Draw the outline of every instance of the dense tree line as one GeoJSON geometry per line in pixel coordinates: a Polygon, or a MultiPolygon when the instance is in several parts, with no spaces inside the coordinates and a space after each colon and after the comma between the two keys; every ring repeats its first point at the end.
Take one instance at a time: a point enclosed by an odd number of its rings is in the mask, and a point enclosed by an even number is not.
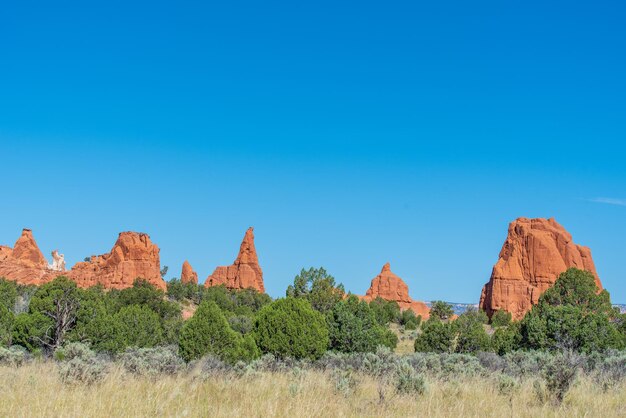
{"type": "Polygon", "coordinates": [[[368,303],[346,292],[323,268],[302,271],[287,290],[285,298],[275,300],[252,289],[233,291],[221,286],[207,288],[171,280],[165,293],[139,278],[130,289],[104,291],[100,286],[81,290],[69,279],[61,277],[37,288],[18,285],[14,282],[0,279],[0,346],[21,346],[34,353],[48,354],[69,342],[86,342],[94,351],[116,354],[133,347],[176,346],[181,357],[188,362],[212,354],[227,362],[249,361],[269,352],[278,358],[318,359],[327,351],[350,353],[375,352],[380,345],[394,350],[399,337],[388,326],[395,322],[395,327],[416,335],[415,350],[424,352],[469,353],[489,351],[502,354],[521,349],[552,350],[564,349],[589,353],[614,348],[626,348],[626,318],[612,308],[608,292],[599,292],[590,273],[572,269],[562,274],[554,286],[543,294],[538,303],[521,321],[512,321],[509,313],[497,311],[490,320],[483,312],[471,310],[455,318],[451,306],[439,301],[433,303],[430,319],[424,322],[411,311],[401,312],[396,303],[378,299],[368,303]],[[194,315],[183,321],[183,311],[194,315]]]}

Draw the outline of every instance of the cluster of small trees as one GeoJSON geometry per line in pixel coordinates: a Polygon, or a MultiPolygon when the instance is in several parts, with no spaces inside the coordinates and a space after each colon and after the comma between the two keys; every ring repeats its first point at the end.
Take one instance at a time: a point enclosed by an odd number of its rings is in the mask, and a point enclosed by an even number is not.
{"type": "Polygon", "coordinates": [[[451,306],[443,302],[433,302],[430,319],[424,323],[410,310],[401,312],[396,303],[378,299],[369,303],[347,293],[323,268],[302,271],[287,290],[285,298],[275,300],[252,289],[232,291],[220,286],[207,288],[174,280],[169,282],[167,293],[155,288],[145,281],[137,280],[132,288],[105,291],[99,287],[80,289],[69,279],[61,277],[38,288],[20,286],[13,282],[0,279],[0,346],[19,345],[34,353],[50,353],[69,342],[88,343],[93,350],[115,354],[132,347],[177,346],[181,357],[187,362],[211,354],[231,363],[254,359],[268,352],[279,358],[318,359],[328,350],[345,353],[374,352],[380,346],[395,348],[399,340],[388,324],[395,323],[407,330],[416,330],[415,350],[424,352],[467,353],[490,351],[502,354],[521,349],[555,350],[564,349],[587,352],[626,347],[626,318],[612,308],[607,291],[598,292],[591,273],[571,269],[562,274],[554,286],[543,294],[538,304],[520,321],[512,321],[509,313],[497,311],[490,320],[483,311],[471,310],[454,319],[451,306]],[[188,321],[183,321],[182,310],[197,307],[194,314],[188,321]]]}
{"type": "Polygon", "coordinates": [[[541,296],[537,305],[520,321],[512,321],[509,313],[502,311],[495,312],[490,321],[483,311],[470,310],[454,320],[449,320],[450,309],[445,307],[443,303],[433,304],[430,319],[423,324],[422,331],[415,341],[415,351],[436,352],[469,353],[480,351],[492,351],[502,354],[521,349],[548,350],[568,350],[588,353],[610,349],[626,349],[626,317],[611,305],[609,294],[606,290],[599,291],[592,274],[588,272],[572,268],[560,275],[554,286],[549,289],[541,296]]]}

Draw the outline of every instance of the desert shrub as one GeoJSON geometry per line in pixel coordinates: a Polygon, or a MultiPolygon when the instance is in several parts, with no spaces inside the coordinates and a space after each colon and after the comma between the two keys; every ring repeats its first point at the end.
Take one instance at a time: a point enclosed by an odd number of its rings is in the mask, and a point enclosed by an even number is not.
{"type": "Polygon", "coordinates": [[[59,365],[59,372],[62,382],[70,384],[92,384],[102,379],[106,375],[108,367],[107,363],[102,360],[95,357],[86,359],[76,357],[59,365]]]}
{"type": "Polygon", "coordinates": [[[294,278],[294,284],[287,287],[286,296],[290,298],[303,298],[309,301],[313,309],[323,313],[329,312],[335,304],[341,301],[345,295],[345,291],[342,284],[336,284],[334,277],[329,274],[323,267],[317,268],[312,267],[308,270],[302,269],[299,275],[294,278]]]}
{"type": "Polygon", "coordinates": [[[163,332],[159,315],[146,305],[129,305],[122,308],[111,318],[113,333],[111,344],[115,352],[119,352],[129,347],[155,347],[163,342],[163,332]]]}
{"type": "Polygon", "coordinates": [[[165,320],[169,318],[178,317],[181,315],[181,309],[179,305],[175,303],[167,301],[165,297],[165,293],[145,280],[141,279],[136,279],[131,287],[120,290],[113,290],[109,292],[109,297],[115,311],[119,311],[123,308],[135,305],[148,307],[158,315],[160,319],[165,320]]]}
{"type": "Polygon", "coordinates": [[[518,389],[519,385],[518,381],[514,378],[508,375],[504,374],[498,374],[495,380],[496,380],[498,391],[501,395],[504,395],[508,396],[515,392],[518,389]]]}
{"type": "Polygon", "coordinates": [[[555,356],[547,366],[543,374],[545,379],[547,392],[556,404],[561,404],[565,396],[574,382],[578,373],[580,362],[579,357],[571,353],[563,353],[555,356]]]}
{"type": "Polygon", "coordinates": [[[427,389],[426,381],[423,375],[419,373],[406,361],[401,361],[396,364],[394,376],[394,382],[396,390],[401,393],[421,395],[425,393],[427,389]]]}
{"type": "Polygon", "coordinates": [[[519,329],[519,323],[513,323],[509,325],[497,328],[491,337],[491,346],[494,351],[500,355],[503,355],[519,348],[522,339],[519,329]]]}
{"type": "Polygon", "coordinates": [[[401,313],[400,318],[400,324],[407,330],[416,330],[419,326],[421,324],[422,318],[421,316],[416,316],[412,309],[407,309],[401,313]]]}
{"type": "Polygon", "coordinates": [[[3,305],[8,311],[13,312],[18,296],[18,286],[16,282],[9,280],[4,279],[6,278],[0,278],[0,310],[3,305]]]}
{"type": "Polygon", "coordinates": [[[235,358],[240,361],[249,362],[261,356],[261,352],[257,345],[253,335],[251,334],[247,334],[240,338],[239,339],[239,344],[235,358]]]}
{"type": "Polygon", "coordinates": [[[100,380],[106,375],[108,368],[107,362],[101,358],[97,357],[95,353],[89,347],[84,344],[75,342],[67,344],[63,348],[58,348],[55,352],[55,357],[60,360],[59,369],[60,376],[62,381],[69,384],[91,384],[100,380]]]}
{"type": "Polygon", "coordinates": [[[441,301],[434,301],[431,306],[430,315],[431,318],[435,318],[441,320],[448,320],[455,314],[451,305],[445,302],[441,301]]]}
{"type": "Polygon", "coordinates": [[[4,304],[0,304],[0,347],[7,347],[11,346],[12,342],[12,337],[15,320],[15,316],[12,311],[8,309],[4,304]]]}
{"type": "Polygon", "coordinates": [[[329,334],[324,316],[319,312],[313,309],[307,300],[298,298],[284,298],[276,301],[264,307],[260,310],[255,323],[254,333],[258,347],[265,353],[271,353],[279,357],[292,357],[298,359],[306,358],[317,359],[323,355],[329,344],[329,334]]]}
{"type": "Polygon", "coordinates": [[[174,374],[184,369],[185,365],[184,361],[177,355],[178,348],[169,346],[167,347],[143,348],[130,348],[119,355],[118,359],[127,371],[137,375],[154,376],[162,374],[174,374]]]}
{"type": "Polygon", "coordinates": [[[511,322],[512,318],[512,314],[509,312],[502,310],[498,310],[492,315],[491,320],[491,325],[494,327],[504,327],[508,326],[511,322]]]}
{"type": "Polygon", "coordinates": [[[469,310],[459,316],[457,320],[445,326],[450,327],[456,336],[453,345],[453,351],[457,353],[473,353],[479,351],[485,351],[490,349],[491,343],[489,335],[487,334],[484,326],[488,320],[487,316],[484,312],[475,310],[469,310]]]}
{"type": "Polygon", "coordinates": [[[231,365],[223,361],[219,358],[210,354],[190,364],[190,368],[199,370],[200,377],[205,379],[217,376],[225,375],[232,372],[233,369],[231,365]]]}
{"type": "Polygon", "coordinates": [[[352,295],[347,299],[336,304],[328,314],[327,319],[330,337],[330,348],[337,351],[346,352],[374,352],[378,346],[383,345],[393,349],[397,344],[397,336],[391,331],[377,322],[373,311],[368,303],[363,301],[359,301],[358,297],[352,295]]]}
{"type": "Polygon", "coordinates": [[[626,381],[626,352],[617,352],[617,353],[604,356],[595,366],[593,372],[594,380],[600,384],[605,391],[616,386],[625,381],[626,381]]]}
{"type": "Polygon", "coordinates": [[[506,360],[501,356],[495,353],[491,352],[476,352],[476,357],[482,367],[486,369],[491,372],[502,372],[507,369],[508,364],[506,360]]]}
{"type": "Polygon", "coordinates": [[[378,297],[370,302],[370,307],[374,313],[377,321],[380,325],[385,326],[391,322],[399,322],[401,317],[400,307],[396,301],[389,301],[378,297]]]}
{"type": "Polygon", "coordinates": [[[167,295],[171,300],[181,301],[185,299],[193,300],[197,299],[198,285],[191,283],[183,283],[178,279],[175,278],[167,282],[167,295]]]}
{"type": "Polygon", "coordinates": [[[430,352],[418,352],[406,357],[406,361],[419,373],[426,373],[434,375],[440,375],[442,371],[441,360],[441,354],[434,353],[430,352]]]}
{"type": "Polygon", "coordinates": [[[455,336],[455,332],[451,325],[443,322],[435,318],[432,318],[425,322],[422,328],[422,332],[416,339],[414,345],[415,352],[439,352],[437,353],[450,352],[452,349],[455,336]]]}
{"type": "Polygon", "coordinates": [[[238,332],[243,335],[243,334],[247,334],[252,331],[254,325],[254,321],[251,317],[243,315],[235,315],[228,318],[228,322],[230,326],[234,331],[238,332]]]}
{"type": "Polygon", "coordinates": [[[224,315],[218,306],[212,301],[204,301],[198,308],[193,317],[186,322],[181,331],[179,342],[179,351],[182,358],[186,361],[190,361],[211,354],[216,356],[223,360],[235,363],[240,345],[241,336],[231,329],[224,315]]]}
{"type": "Polygon", "coordinates": [[[335,391],[341,394],[347,398],[353,394],[357,388],[360,382],[354,370],[347,368],[349,369],[336,369],[332,370],[331,374],[331,378],[334,384],[335,391]]]}
{"type": "Polygon", "coordinates": [[[547,365],[552,359],[552,355],[548,353],[539,351],[517,351],[508,353],[503,357],[506,361],[506,366],[505,373],[515,377],[522,377],[535,376],[542,373],[545,369],[547,365]]]}
{"type": "Polygon", "coordinates": [[[13,325],[12,342],[15,345],[19,345],[32,352],[36,350],[40,349],[44,346],[44,342],[48,340],[48,336],[53,326],[52,320],[38,312],[33,313],[23,313],[16,315],[13,325]]]}
{"type": "Polygon", "coordinates": [[[63,276],[61,276],[39,287],[31,299],[28,311],[32,314],[40,314],[51,320],[52,325],[46,334],[46,338],[41,340],[43,346],[55,349],[59,347],[64,343],[66,336],[74,326],[77,318],[77,313],[80,306],[82,290],[78,288],[75,282],[63,276]]]}
{"type": "Polygon", "coordinates": [[[611,348],[623,348],[625,343],[616,326],[610,321],[617,315],[611,304],[608,292],[604,290],[598,293],[594,276],[589,272],[572,268],[561,274],[553,286],[541,296],[538,303],[521,321],[521,335],[524,346],[531,349],[564,350],[573,350],[587,353],[595,351],[601,351],[611,348]]]}
{"type": "Polygon", "coordinates": [[[11,366],[15,367],[20,366],[28,359],[28,354],[26,350],[22,347],[16,346],[12,346],[7,348],[0,347],[0,365],[7,366],[11,366]]]}
{"type": "Polygon", "coordinates": [[[200,297],[202,301],[213,301],[222,311],[228,317],[235,315],[252,316],[262,307],[270,303],[271,299],[266,293],[261,293],[254,289],[233,290],[227,289],[224,285],[214,286],[206,288],[202,288],[200,297]]]}
{"type": "Polygon", "coordinates": [[[479,376],[485,374],[485,370],[481,365],[478,359],[474,355],[460,354],[440,354],[441,364],[441,371],[443,376],[466,376],[470,377],[475,376],[479,376]]]}

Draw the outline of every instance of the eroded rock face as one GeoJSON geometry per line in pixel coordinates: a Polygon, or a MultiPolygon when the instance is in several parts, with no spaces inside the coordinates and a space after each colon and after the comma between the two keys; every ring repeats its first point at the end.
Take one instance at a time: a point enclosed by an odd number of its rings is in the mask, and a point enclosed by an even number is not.
{"type": "Polygon", "coordinates": [[[602,288],[593,262],[590,249],[573,243],[571,235],[553,219],[538,219],[518,218],[509,225],[508,235],[500,253],[498,262],[494,266],[490,280],[483,288],[479,305],[490,317],[496,310],[504,310],[510,312],[514,319],[520,319],[538,302],[540,295],[554,284],[560,274],[572,267],[589,271],[595,276],[597,287],[602,288]]]}
{"type": "Polygon", "coordinates": [[[390,270],[390,265],[388,262],[382,269],[381,273],[372,280],[370,287],[367,291],[363,299],[369,302],[379,297],[386,300],[397,302],[401,309],[405,310],[409,309],[413,310],[416,315],[420,315],[425,319],[428,319],[430,310],[427,305],[422,302],[413,300],[409,295],[409,290],[407,284],[398,276],[390,270]]]}
{"type": "Polygon", "coordinates": [[[153,244],[147,234],[134,232],[121,232],[110,253],[98,256],[92,256],[89,261],[77,263],[67,275],[71,279],[75,281],[80,287],[90,287],[99,284],[108,289],[120,289],[131,287],[136,278],[144,279],[158,288],[165,290],[167,286],[160,273],[160,264],[159,249],[157,245],[153,244]]]}
{"type": "Polygon", "coordinates": [[[184,261],[182,268],[181,277],[181,282],[185,284],[189,283],[196,284],[198,283],[198,274],[194,271],[192,267],[188,261],[184,261]]]}
{"type": "Polygon", "coordinates": [[[0,246],[0,277],[15,281],[23,285],[41,285],[53,279],[59,274],[48,269],[48,264],[37,244],[30,229],[24,229],[20,237],[13,248],[6,246],[0,246]]]}
{"type": "Polygon", "coordinates": [[[254,243],[254,239],[253,228],[249,228],[245,235],[236,260],[232,265],[219,267],[205,280],[205,287],[224,285],[230,289],[240,289],[253,288],[260,292],[264,292],[263,274],[258,261],[258,258],[254,243]]]}

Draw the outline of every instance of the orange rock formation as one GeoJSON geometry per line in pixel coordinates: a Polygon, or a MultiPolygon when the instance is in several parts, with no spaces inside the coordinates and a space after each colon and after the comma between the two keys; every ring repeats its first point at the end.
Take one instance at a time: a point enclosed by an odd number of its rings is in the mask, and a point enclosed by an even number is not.
{"type": "Polygon", "coordinates": [[[159,248],[151,242],[148,235],[134,232],[124,232],[120,234],[118,239],[110,253],[99,256],[93,256],[90,261],[77,263],[70,271],[62,271],[54,270],[49,266],[38,247],[30,230],[25,229],[13,248],[0,246],[0,276],[27,285],[40,285],[48,282],[59,276],[64,275],[74,281],[81,287],[89,287],[99,284],[108,289],[113,288],[119,289],[131,286],[136,278],[142,278],[161,289],[165,289],[166,285],[160,274],[160,267],[159,248]]]}
{"type": "Polygon", "coordinates": [[[249,228],[245,234],[239,253],[234,263],[229,266],[223,266],[217,267],[213,273],[205,280],[205,287],[224,285],[230,289],[240,289],[253,288],[260,292],[264,292],[263,274],[259,264],[254,242],[253,228],[249,228]]]}
{"type": "Polygon", "coordinates": [[[520,319],[537,303],[540,295],[554,284],[559,275],[571,267],[590,271],[596,278],[596,284],[602,289],[592,258],[590,249],[573,243],[571,235],[553,219],[538,219],[518,218],[509,225],[508,235],[500,253],[498,262],[494,266],[490,280],[483,288],[480,300],[480,306],[490,317],[496,310],[504,310],[510,312],[514,319],[520,319]]]}
{"type": "Polygon", "coordinates": [[[132,286],[133,282],[138,278],[144,279],[158,288],[165,290],[167,286],[160,273],[160,264],[159,249],[157,245],[153,244],[147,234],[134,232],[121,232],[110,253],[98,256],[92,256],[90,261],[77,263],[67,275],[81,287],[89,287],[99,284],[107,288],[121,289],[132,286]]]}
{"type": "Polygon", "coordinates": [[[5,246],[0,246],[0,276],[17,282],[24,285],[41,285],[51,280],[60,273],[48,270],[48,264],[37,244],[30,229],[24,229],[20,237],[15,244],[13,248],[5,246]]]}
{"type": "Polygon", "coordinates": [[[181,282],[185,284],[189,283],[196,284],[198,283],[198,275],[193,269],[189,262],[186,260],[183,264],[182,268],[181,277],[181,282]]]}
{"type": "Polygon", "coordinates": [[[386,263],[382,269],[381,273],[372,280],[370,287],[367,291],[363,299],[369,302],[379,297],[386,300],[397,302],[402,310],[411,309],[416,315],[420,315],[426,320],[429,316],[430,310],[427,305],[422,302],[415,301],[410,297],[407,284],[398,276],[391,272],[389,263],[386,263]]]}

